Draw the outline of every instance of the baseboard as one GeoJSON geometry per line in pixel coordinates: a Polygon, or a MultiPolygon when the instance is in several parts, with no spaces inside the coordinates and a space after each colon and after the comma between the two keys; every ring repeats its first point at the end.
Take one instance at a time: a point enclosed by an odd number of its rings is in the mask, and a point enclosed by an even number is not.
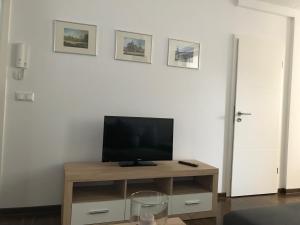
{"type": "Polygon", "coordinates": [[[278,191],[279,194],[300,194],[300,188],[294,189],[279,188],[278,191]]]}
{"type": "Polygon", "coordinates": [[[222,193],[218,193],[218,200],[223,200],[227,198],[227,194],[224,192],[222,193]]]}
{"type": "Polygon", "coordinates": [[[58,214],[61,212],[61,205],[51,205],[49,206],[42,206],[30,207],[12,208],[0,208],[0,216],[9,215],[33,215],[58,214]]]}
{"type": "Polygon", "coordinates": [[[278,191],[279,194],[286,194],[286,189],[284,188],[279,188],[278,191]]]}

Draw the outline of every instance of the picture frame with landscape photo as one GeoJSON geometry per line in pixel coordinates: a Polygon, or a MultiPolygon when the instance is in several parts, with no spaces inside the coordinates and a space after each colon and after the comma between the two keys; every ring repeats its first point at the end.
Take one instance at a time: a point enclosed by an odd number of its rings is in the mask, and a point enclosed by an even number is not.
{"type": "Polygon", "coordinates": [[[137,33],[117,30],[115,32],[116,39],[115,54],[115,59],[118,60],[132,61],[136,62],[147,63],[151,64],[152,60],[152,35],[144,34],[137,33]]]}
{"type": "Polygon", "coordinates": [[[80,54],[91,55],[95,56],[97,52],[97,25],[92,25],[65,21],[55,20],[54,23],[54,52],[80,54]]]}
{"type": "Polygon", "coordinates": [[[175,39],[169,39],[168,60],[168,66],[177,67],[196,69],[199,69],[200,63],[200,43],[188,41],[179,40],[175,39]]]}

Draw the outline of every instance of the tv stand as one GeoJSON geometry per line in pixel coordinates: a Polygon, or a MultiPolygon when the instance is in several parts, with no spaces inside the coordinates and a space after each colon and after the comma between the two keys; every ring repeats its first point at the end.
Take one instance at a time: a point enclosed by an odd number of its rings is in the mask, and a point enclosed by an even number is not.
{"type": "Polygon", "coordinates": [[[64,195],[62,211],[62,225],[103,224],[122,221],[130,219],[130,195],[138,191],[147,190],[157,191],[169,195],[169,202],[168,213],[169,217],[179,217],[184,220],[212,217],[217,216],[217,198],[218,176],[218,169],[214,167],[198,161],[189,161],[198,164],[198,167],[192,167],[180,164],[176,161],[154,161],[158,166],[134,167],[120,167],[117,163],[107,162],[103,163],[99,162],[89,162],[67,163],[64,166],[64,195]]]}
{"type": "Polygon", "coordinates": [[[122,167],[129,167],[144,166],[157,166],[157,164],[151,161],[122,161],[124,162],[119,162],[119,166],[122,167]]]}

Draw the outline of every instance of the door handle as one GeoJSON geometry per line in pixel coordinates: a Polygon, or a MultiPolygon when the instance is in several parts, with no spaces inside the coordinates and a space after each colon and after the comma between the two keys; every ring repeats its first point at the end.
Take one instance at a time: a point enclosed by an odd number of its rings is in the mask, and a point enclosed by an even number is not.
{"type": "Polygon", "coordinates": [[[238,111],[237,114],[237,116],[243,116],[246,115],[244,116],[249,115],[253,115],[250,113],[245,113],[238,111]]]}

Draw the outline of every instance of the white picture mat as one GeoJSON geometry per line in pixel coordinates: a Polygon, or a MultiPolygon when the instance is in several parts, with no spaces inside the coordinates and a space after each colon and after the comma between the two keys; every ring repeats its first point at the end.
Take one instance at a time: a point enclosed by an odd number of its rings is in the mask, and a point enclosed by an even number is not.
{"type": "Polygon", "coordinates": [[[97,51],[97,27],[96,25],[92,25],[76,23],[63,21],[55,20],[54,23],[54,51],[56,52],[69,53],[79,54],[96,55],[97,51]],[[67,28],[78,30],[84,30],[88,31],[89,36],[88,39],[88,49],[72,47],[68,47],[64,46],[64,29],[67,28]]]}
{"type": "Polygon", "coordinates": [[[199,69],[200,59],[200,43],[194,42],[185,41],[173,39],[169,39],[168,61],[168,63],[169,66],[181,67],[186,68],[199,69]],[[176,49],[179,48],[184,48],[186,47],[190,47],[194,49],[194,53],[193,62],[188,62],[176,61],[175,59],[176,49]]]}
{"type": "Polygon", "coordinates": [[[130,32],[120,31],[118,30],[115,32],[116,36],[116,44],[115,55],[115,59],[122,60],[140,62],[147,63],[151,63],[152,57],[152,36],[147,34],[142,34],[130,32]],[[129,38],[140,39],[145,40],[145,55],[144,57],[131,55],[127,55],[123,53],[124,44],[124,40],[125,38],[129,38]]]}

